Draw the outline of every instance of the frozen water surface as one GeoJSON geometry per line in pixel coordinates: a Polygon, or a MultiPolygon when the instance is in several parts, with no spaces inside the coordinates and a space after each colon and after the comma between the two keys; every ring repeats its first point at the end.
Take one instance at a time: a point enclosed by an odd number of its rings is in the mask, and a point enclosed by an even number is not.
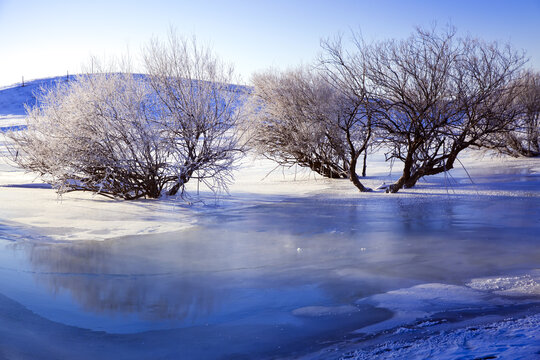
{"type": "MultiPolygon", "coordinates": [[[[474,191],[489,190],[493,182],[482,182],[483,177],[508,184],[516,183],[521,193],[513,196],[444,194],[359,196],[319,195],[297,196],[261,196],[256,202],[251,195],[238,194],[216,207],[207,207],[196,216],[195,226],[180,231],[151,235],[128,236],[101,241],[56,242],[34,234],[30,228],[16,226],[5,221],[0,226],[0,358],[30,359],[34,358],[123,359],[287,358],[292,357],[338,358],[348,351],[351,358],[370,358],[382,342],[394,342],[396,349],[426,349],[414,342],[403,346],[402,341],[420,336],[434,339],[443,330],[462,338],[464,325],[525,318],[537,328],[540,296],[540,203],[538,177],[530,171],[509,169],[494,177],[478,173],[474,191]],[[364,346],[372,347],[365,354],[355,350],[364,346]]],[[[467,177],[454,175],[454,184],[467,184],[467,177]]],[[[460,348],[448,356],[467,355],[460,348]]]]}

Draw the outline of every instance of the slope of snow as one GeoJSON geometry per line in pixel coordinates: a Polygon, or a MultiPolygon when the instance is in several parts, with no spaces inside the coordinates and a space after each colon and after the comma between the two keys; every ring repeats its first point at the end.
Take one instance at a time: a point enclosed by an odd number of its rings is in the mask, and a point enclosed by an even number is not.
{"type": "Polygon", "coordinates": [[[355,360],[374,359],[438,359],[443,360],[466,359],[532,359],[540,357],[540,314],[518,319],[508,319],[479,326],[473,326],[441,333],[421,339],[416,340],[388,342],[369,349],[353,351],[342,356],[341,359],[355,360]]]}
{"type": "Polygon", "coordinates": [[[540,353],[540,316],[537,311],[540,305],[540,298],[536,292],[540,275],[540,270],[534,268],[525,274],[509,277],[494,277],[473,279],[465,286],[460,286],[437,283],[423,284],[379,294],[358,300],[357,305],[367,304],[390,310],[395,314],[388,320],[359,329],[354,332],[358,337],[341,344],[335,344],[318,352],[304,356],[303,359],[437,359],[489,359],[493,358],[524,359],[532,359],[540,353]],[[505,313],[513,314],[509,317],[505,317],[505,313]],[[519,301],[513,297],[520,297],[519,301]]]}
{"type": "Polygon", "coordinates": [[[58,77],[54,77],[42,79],[38,79],[25,82],[24,86],[20,83],[0,88],[0,118],[10,116],[23,116],[26,114],[25,105],[32,106],[36,105],[36,94],[40,92],[42,88],[49,88],[53,87],[58,83],[74,80],[76,76],[60,76],[58,77]]]}
{"type": "Polygon", "coordinates": [[[453,285],[434,283],[416,285],[410,288],[400,289],[372,296],[358,301],[361,304],[366,303],[385,308],[393,311],[394,315],[390,320],[357,330],[358,333],[373,333],[394,328],[401,325],[413,323],[419,319],[425,318],[437,312],[452,309],[462,309],[483,302],[485,297],[484,293],[470,288],[453,285]]]}

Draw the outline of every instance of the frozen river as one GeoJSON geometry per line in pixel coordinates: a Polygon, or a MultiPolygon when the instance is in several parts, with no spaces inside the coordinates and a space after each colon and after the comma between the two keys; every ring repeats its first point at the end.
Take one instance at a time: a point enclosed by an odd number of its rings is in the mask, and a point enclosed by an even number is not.
{"type": "Polygon", "coordinates": [[[57,358],[100,359],[145,358],[176,359],[292,357],[316,353],[322,349],[350,342],[374,341],[382,332],[426,324],[454,323],[458,321],[535,314],[539,312],[538,284],[540,263],[540,199],[537,195],[538,178],[511,174],[524,196],[455,195],[391,196],[355,199],[317,195],[300,197],[268,196],[252,205],[246,199],[245,206],[218,207],[201,212],[194,227],[173,233],[125,237],[102,241],[52,242],[35,235],[28,229],[0,223],[0,358],[57,358]]]}

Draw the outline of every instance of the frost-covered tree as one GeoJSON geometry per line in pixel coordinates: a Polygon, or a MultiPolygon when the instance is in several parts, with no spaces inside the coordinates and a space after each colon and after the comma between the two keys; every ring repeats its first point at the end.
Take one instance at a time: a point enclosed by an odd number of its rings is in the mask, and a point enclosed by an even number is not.
{"type": "Polygon", "coordinates": [[[433,175],[452,169],[459,153],[470,146],[478,146],[490,135],[508,132],[514,119],[521,113],[514,105],[518,92],[515,84],[525,58],[508,46],[501,47],[496,43],[487,43],[474,39],[457,39],[453,29],[443,32],[418,30],[410,38],[400,41],[386,41],[356,50],[366,53],[365,72],[370,88],[370,99],[377,103],[379,117],[376,126],[389,150],[388,158],[400,159],[405,164],[401,177],[389,188],[389,192],[396,192],[402,188],[411,188],[422,176],[433,175]]]}
{"type": "Polygon", "coordinates": [[[234,162],[245,149],[239,135],[242,106],[247,93],[240,87],[233,85],[236,80],[232,67],[221,62],[210,49],[198,46],[195,39],[190,40],[176,36],[172,31],[165,43],[156,39],[152,40],[144,52],[144,61],[150,85],[157,97],[157,110],[165,128],[169,147],[176,150],[171,152],[175,182],[168,192],[171,196],[183,189],[185,184],[194,177],[206,184],[211,189],[226,189],[228,184],[232,179],[232,173],[234,162]]]}
{"type": "Polygon", "coordinates": [[[259,153],[283,166],[297,165],[309,168],[323,176],[331,178],[346,178],[348,174],[349,162],[346,156],[343,141],[332,121],[335,116],[336,100],[336,94],[320,75],[305,68],[283,72],[269,71],[254,75],[251,102],[250,141],[259,153]]]}
{"type": "Polygon", "coordinates": [[[353,101],[340,89],[333,86],[323,72],[313,69],[301,68],[280,73],[272,71],[255,75],[253,79],[254,89],[252,95],[252,106],[254,110],[250,124],[252,128],[251,141],[261,154],[284,166],[298,165],[309,168],[323,176],[331,178],[349,178],[362,191],[369,191],[359,180],[356,171],[356,165],[359,155],[366,149],[366,134],[359,118],[358,105],[353,101]]]}
{"type": "Polygon", "coordinates": [[[142,197],[156,198],[171,180],[168,161],[170,152],[154,112],[154,101],[149,88],[143,81],[128,73],[104,73],[78,76],[75,81],[62,82],[38,95],[39,106],[27,109],[27,130],[9,133],[14,144],[11,150],[14,161],[24,169],[38,173],[62,193],[73,191],[92,191],[102,195],[127,199],[134,199],[142,197]]]}
{"type": "Polygon", "coordinates": [[[167,45],[153,40],[145,53],[145,61],[149,75],[134,75],[128,72],[103,72],[78,76],[76,81],[62,82],[38,95],[38,106],[28,109],[28,130],[9,133],[13,142],[10,150],[15,162],[26,170],[39,173],[61,193],[72,191],[91,191],[101,195],[125,199],[158,198],[164,191],[173,196],[184,189],[185,184],[194,177],[206,184],[213,191],[225,190],[232,179],[234,160],[244,150],[239,140],[237,124],[244,95],[243,91],[231,84],[232,69],[224,67],[209,50],[197,47],[195,43],[178,39],[172,34],[167,45]]]}

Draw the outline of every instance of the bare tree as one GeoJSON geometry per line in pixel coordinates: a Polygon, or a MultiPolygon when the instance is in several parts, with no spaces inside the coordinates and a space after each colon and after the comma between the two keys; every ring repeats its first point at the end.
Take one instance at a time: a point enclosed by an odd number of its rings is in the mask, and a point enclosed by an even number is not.
{"type": "Polygon", "coordinates": [[[491,149],[495,149],[503,154],[518,157],[522,156],[529,157],[533,157],[540,156],[540,73],[528,69],[516,82],[516,86],[518,90],[514,106],[521,110],[521,114],[515,118],[511,131],[492,134],[481,142],[481,146],[491,149]]]}
{"type": "Polygon", "coordinates": [[[396,192],[403,187],[410,188],[423,176],[432,175],[452,169],[458,154],[470,146],[479,145],[483,139],[492,134],[508,131],[511,123],[520,113],[513,104],[517,93],[514,83],[525,58],[507,46],[502,47],[495,43],[486,43],[473,39],[456,39],[453,28],[445,32],[419,30],[409,38],[402,41],[384,41],[368,48],[361,48],[357,50],[366,53],[366,75],[369,82],[371,100],[377,103],[380,117],[376,124],[390,150],[387,157],[401,160],[405,165],[400,178],[389,188],[388,192],[396,192]]]}
{"type": "Polygon", "coordinates": [[[157,97],[157,110],[165,122],[169,145],[176,150],[171,155],[175,164],[175,183],[169,191],[170,196],[176,194],[193,177],[205,183],[210,189],[226,189],[228,184],[232,179],[233,166],[237,156],[243,152],[244,146],[240,142],[238,122],[240,121],[242,104],[247,94],[240,87],[232,85],[236,80],[232,67],[224,64],[207,48],[198,46],[195,39],[190,40],[178,37],[171,31],[166,43],[153,39],[144,51],[144,61],[149,77],[149,82],[157,97]]]}
{"type": "MultiPolygon", "coordinates": [[[[348,176],[361,191],[367,191],[356,176],[356,167],[360,154],[366,154],[368,146],[382,142],[388,150],[387,159],[397,159],[403,162],[404,168],[401,177],[388,188],[389,193],[412,187],[424,176],[433,175],[452,169],[459,153],[468,147],[481,145],[491,138],[502,137],[507,139],[517,120],[522,119],[524,106],[519,105],[519,94],[524,82],[520,80],[520,70],[525,62],[524,56],[510,47],[469,38],[457,38],[453,27],[443,31],[419,29],[407,39],[402,41],[391,40],[368,45],[355,36],[352,51],[345,51],[339,38],[322,42],[324,51],[317,70],[290,72],[279,75],[268,73],[255,78],[255,96],[260,102],[256,104],[260,117],[256,139],[263,153],[284,165],[296,163],[313,168],[324,168],[318,164],[336,164],[336,159],[343,159],[340,174],[347,172],[348,176]]],[[[534,137],[535,111],[529,111],[532,126],[526,131],[534,137]]],[[[327,177],[328,171],[318,171],[327,177]]]]}
{"type": "MultiPolygon", "coordinates": [[[[324,52],[319,59],[319,68],[324,72],[326,80],[340,96],[339,108],[341,113],[336,120],[336,124],[343,135],[350,162],[350,168],[349,179],[362,191],[369,190],[359,183],[356,170],[357,165],[360,155],[364,155],[363,161],[362,176],[366,176],[368,146],[373,146],[374,123],[378,115],[378,108],[370,96],[370,90],[367,81],[365,64],[366,60],[363,52],[351,53],[344,50],[341,36],[333,40],[325,40],[321,42],[324,52]]],[[[359,48],[364,46],[360,38],[354,38],[355,42],[359,48]]]]}

